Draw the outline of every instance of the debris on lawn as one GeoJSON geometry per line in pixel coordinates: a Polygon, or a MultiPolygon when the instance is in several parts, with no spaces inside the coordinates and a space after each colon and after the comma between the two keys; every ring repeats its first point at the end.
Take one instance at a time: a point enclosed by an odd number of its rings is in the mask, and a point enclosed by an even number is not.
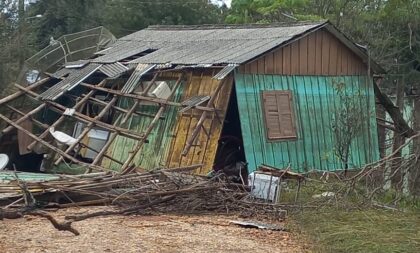
{"type": "Polygon", "coordinates": [[[191,174],[199,165],[168,169],[163,169],[140,173],[134,171],[128,174],[96,173],[74,176],[62,176],[58,179],[42,182],[24,182],[18,178],[5,184],[0,184],[0,192],[14,193],[13,197],[0,198],[0,203],[6,208],[0,209],[0,219],[7,218],[19,218],[25,215],[34,215],[44,217],[51,221],[55,228],[62,230],[67,230],[78,236],[78,231],[71,227],[72,222],[79,221],[98,216],[142,214],[155,213],[177,213],[186,214],[209,213],[219,213],[238,214],[243,217],[252,217],[268,219],[284,220],[286,212],[275,205],[264,203],[254,204],[249,192],[249,187],[229,181],[221,174],[212,178],[191,174]],[[87,206],[89,205],[108,205],[117,207],[117,209],[107,210],[92,213],[77,215],[69,215],[65,217],[66,222],[62,223],[57,221],[43,209],[87,206]]]}

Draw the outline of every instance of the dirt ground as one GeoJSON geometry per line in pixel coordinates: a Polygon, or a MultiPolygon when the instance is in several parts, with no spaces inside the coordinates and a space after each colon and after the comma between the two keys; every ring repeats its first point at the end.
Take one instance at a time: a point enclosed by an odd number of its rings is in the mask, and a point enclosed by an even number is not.
{"type": "MultiPolygon", "coordinates": [[[[0,253],[21,253],[26,252],[30,253],[47,252],[81,252],[85,253],[92,252],[154,252],[250,252],[254,253],[263,252],[305,252],[296,239],[287,232],[256,229],[239,227],[229,223],[233,220],[242,220],[233,216],[212,216],[208,215],[196,216],[162,215],[149,216],[140,215],[136,216],[122,216],[98,217],[74,223],[73,226],[80,232],[81,236],[75,236],[69,232],[56,230],[46,219],[35,217],[26,217],[21,219],[0,221],[0,253]]],[[[63,220],[65,214],[85,213],[98,210],[98,208],[70,209],[57,211],[53,215],[59,220],[63,220]]]]}

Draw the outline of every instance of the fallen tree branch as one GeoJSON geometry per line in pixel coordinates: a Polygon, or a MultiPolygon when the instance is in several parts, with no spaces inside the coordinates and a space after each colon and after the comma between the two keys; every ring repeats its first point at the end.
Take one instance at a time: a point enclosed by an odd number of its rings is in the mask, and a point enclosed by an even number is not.
{"type": "Polygon", "coordinates": [[[46,212],[42,211],[32,211],[27,213],[24,215],[29,215],[42,217],[48,219],[54,227],[55,228],[60,231],[68,231],[72,233],[77,236],[81,234],[75,229],[70,225],[72,225],[72,221],[70,221],[62,223],[58,222],[55,218],[46,212]]]}

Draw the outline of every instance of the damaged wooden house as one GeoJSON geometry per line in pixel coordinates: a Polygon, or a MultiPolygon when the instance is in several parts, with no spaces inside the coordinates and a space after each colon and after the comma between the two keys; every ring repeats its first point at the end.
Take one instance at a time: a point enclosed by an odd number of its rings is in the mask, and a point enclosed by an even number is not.
{"type": "Polygon", "coordinates": [[[16,85],[17,92],[0,100],[1,108],[0,120],[6,125],[2,131],[2,152],[10,156],[9,169],[14,165],[22,170],[30,164],[48,170],[61,166],[76,169],[126,172],[138,168],[148,170],[159,167],[198,166],[198,173],[206,173],[213,169],[222,169],[238,162],[247,163],[248,172],[254,171],[262,164],[282,169],[288,167],[295,171],[320,170],[331,171],[358,167],[379,159],[373,75],[383,73],[383,69],[370,59],[366,49],[353,42],[328,22],[262,25],[152,26],[116,40],[102,28],[98,28],[94,36],[89,33],[78,34],[78,38],[95,38],[90,45],[82,44],[86,51],[71,48],[71,38],[53,41],[49,48],[29,60],[33,79],[29,85],[16,85]],[[360,123],[354,123],[356,130],[343,129],[342,124],[356,119],[348,116],[340,117],[349,108],[356,112],[360,123]]]}

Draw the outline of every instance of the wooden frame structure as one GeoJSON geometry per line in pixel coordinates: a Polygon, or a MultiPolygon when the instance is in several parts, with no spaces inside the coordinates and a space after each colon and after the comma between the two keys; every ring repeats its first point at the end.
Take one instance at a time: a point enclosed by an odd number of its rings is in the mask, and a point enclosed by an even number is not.
{"type": "Polygon", "coordinates": [[[43,100],[39,95],[47,89],[46,84],[54,78],[50,77],[43,79],[27,87],[15,84],[18,91],[0,100],[0,107],[4,108],[13,114],[20,116],[15,120],[0,113],[0,119],[7,123],[7,127],[2,130],[2,134],[8,134],[14,129],[30,137],[34,141],[26,148],[32,151],[37,143],[57,154],[54,161],[54,166],[66,160],[86,167],[86,172],[99,171],[107,171],[111,170],[100,165],[101,161],[104,157],[120,165],[120,172],[124,174],[134,170],[134,158],[140,151],[158,122],[162,118],[166,108],[170,106],[180,107],[184,111],[192,109],[201,111],[202,115],[192,135],[186,144],[185,150],[186,154],[202,128],[208,113],[218,113],[213,104],[214,100],[223,85],[223,81],[210,97],[207,106],[187,106],[173,100],[174,95],[185,79],[185,70],[178,70],[178,76],[172,88],[169,96],[165,99],[148,96],[148,93],[161,74],[168,70],[154,70],[151,81],[139,94],[122,92],[116,85],[106,86],[114,80],[106,78],[96,84],[80,83],[80,86],[84,88],[85,92],[79,96],[72,95],[65,93],[61,96],[72,98],[76,103],[70,108],[53,100],[43,100]],[[75,142],[69,145],[63,150],[58,145],[48,140],[50,129],[62,126],[69,118],[85,124],[79,135],[75,138],[75,142]],[[134,148],[130,151],[126,161],[120,161],[108,155],[107,151],[118,136],[122,136],[135,141],[134,148]],[[101,150],[95,150],[81,142],[95,126],[110,132],[109,136],[101,150]],[[152,118],[152,120],[145,131],[141,133],[122,127],[133,115],[152,118]],[[59,114],[59,118],[50,125],[39,121],[35,116],[44,109],[48,109],[59,114]],[[21,97],[25,97],[35,102],[35,108],[30,108],[28,112],[23,112],[10,103],[21,97]],[[76,157],[82,147],[97,152],[96,156],[91,163],[84,162],[76,157]],[[148,114],[137,111],[138,107],[143,101],[156,104],[159,108],[155,114],[148,114]],[[90,103],[96,105],[100,108],[96,116],[90,116],[82,113],[82,109],[90,103]],[[26,120],[30,120],[43,131],[37,135],[20,125],[26,120]],[[132,99],[134,103],[128,110],[120,107],[116,104],[120,98],[132,99]],[[103,117],[112,110],[121,115],[111,124],[104,121],[103,117]],[[99,92],[107,94],[111,99],[106,102],[94,97],[99,92]]]}

